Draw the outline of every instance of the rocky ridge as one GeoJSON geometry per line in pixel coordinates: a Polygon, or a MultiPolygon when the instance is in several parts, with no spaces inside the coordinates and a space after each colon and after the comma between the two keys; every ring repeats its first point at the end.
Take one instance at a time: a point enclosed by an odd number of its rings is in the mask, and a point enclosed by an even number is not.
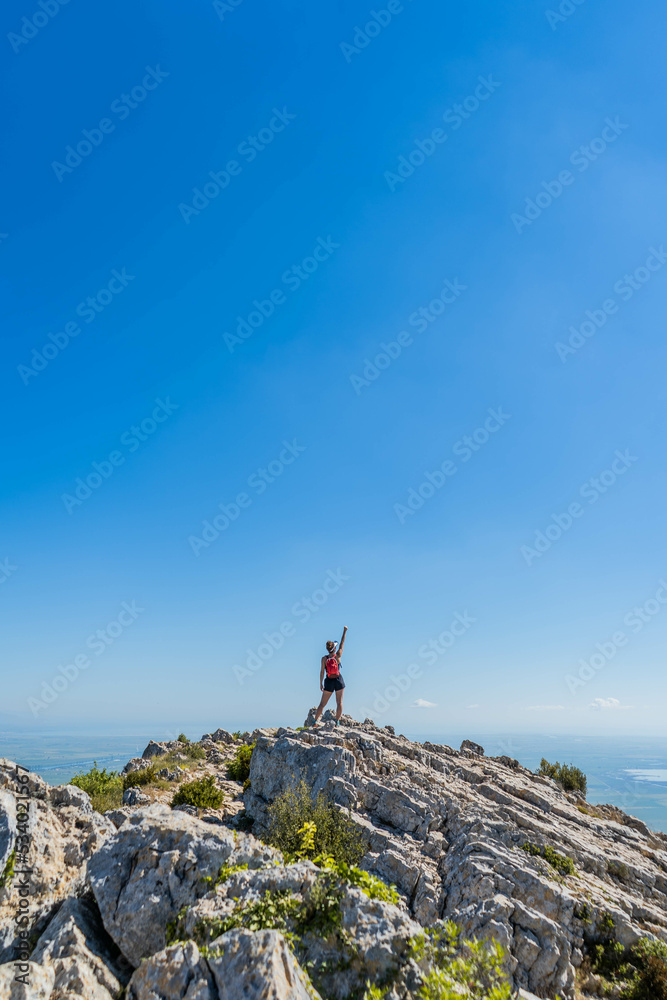
{"type": "Polygon", "coordinates": [[[417,996],[430,962],[413,948],[423,929],[453,918],[468,936],[496,941],[507,951],[506,967],[517,992],[548,999],[603,995],[600,979],[584,970],[586,947],[606,925],[626,947],[645,937],[667,941],[667,838],[612,807],[595,807],[508,757],[487,758],[480,746],[466,742],[460,748],[411,742],[391,729],[344,717],[341,727],[260,730],[237,738],[222,729],[201,738],[201,759],[193,762],[177,743],[149,743],[143,756],[127,763],[126,774],[155,765],[161,780],[151,787],[127,789],[122,806],[102,815],[93,811],[88,794],[73,786],[52,788],[34,775],[27,776],[28,819],[22,823],[15,764],[0,760],[0,997],[52,1000],[232,1000],[236,998],[303,998],[321,995],[333,998],[362,997],[368,982],[380,987],[388,1000],[417,996]],[[310,860],[286,864],[279,852],[263,843],[270,803],[299,780],[346,810],[365,834],[369,848],[359,866],[399,890],[397,902],[372,897],[354,884],[334,883],[310,860]],[[226,797],[221,809],[169,808],[173,792],[185,775],[212,775],[226,797]],[[254,744],[248,788],[227,778],[227,765],[242,741],[254,744]],[[2,879],[27,828],[30,840],[24,864],[30,875],[2,879]],[[22,880],[29,880],[29,932],[22,937],[19,919],[22,880]],[[247,916],[260,912],[269,898],[276,907],[272,927],[255,925],[247,916]],[[338,923],[317,928],[324,891],[338,923]],[[545,857],[569,859],[558,871],[545,857]],[[169,756],[169,767],[159,769],[160,758],[169,756]],[[252,821],[252,834],[240,831],[252,821]]]}

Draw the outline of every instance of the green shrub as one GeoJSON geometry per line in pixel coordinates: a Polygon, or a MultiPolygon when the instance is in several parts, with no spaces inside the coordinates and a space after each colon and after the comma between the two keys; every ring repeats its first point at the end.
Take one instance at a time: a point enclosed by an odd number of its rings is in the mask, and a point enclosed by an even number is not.
{"type": "Polygon", "coordinates": [[[622,993],[623,1000],[667,1000],[667,946],[663,942],[641,939],[634,947],[630,949],[629,962],[634,967],[632,980],[622,993]]]}
{"type": "Polygon", "coordinates": [[[332,857],[336,863],[354,865],[366,854],[367,847],[364,837],[349,816],[337,808],[320,792],[314,800],[306,783],[302,782],[295,788],[289,789],[273,801],[269,808],[267,838],[268,843],[280,849],[287,858],[300,856],[312,859],[316,857],[332,857]],[[306,852],[302,851],[303,828],[306,823],[313,823],[316,827],[311,844],[306,852]]]}
{"type": "Polygon", "coordinates": [[[203,946],[231,929],[242,927],[255,931],[266,929],[275,929],[288,936],[288,920],[294,917],[299,905],[298,901],[285,890],[266,890],[262,897],[257,901],[236,907],[232,912],[223,918],[205,919],[199,922],[195,930],[195,940],[198,945],[203,946]]]}
{"type": "Polygon", "coordinates": [[[234,758],[228,763],[227,768],[229,778],[239,782],[244,782],[249,779],[251,758],[255,744],[246,745],[241,746],[236,752],[234,758]]]}
{"type": "Polygon", "coordinates": [[[368,982],[363,998],[363,1000],[383,1000],[389,988],[387,987],[382,989],[368,982]]]}
{"type": "Polygon", "coordinates": [[[113,808],[119,807],[122,803],[122,795],[124,788],[123,777],[115,771],[100,770],[95,760],[93,767],[87,772],[75,775],[69,783],[80,788],[89,794],[93,809],[101,813],[113,808]]]}
{"type": "Polygon", "coordinates": [[[587,788],[587,777],[581,770],[573,765],[562,765],[557,762],[554,764],[549,763],[545,758],[542,758],[537,774],[549,777],[559,782],[565,791],[581,791],[585,796],[587,788]]]}
{"type": "Polygon", "coordinates": [[[651,955],[647,958],[645,966],[637,972],[633,981],[622,993],[623,1000],[667,1000],[667,964],[655,955],[651,955]]]}
{"type": "Polygon", "coordinates": [[[524,851],[532,856],[540,856],[563,877],[576,874],[576,868],[573,861],[568,857],[558,853],[549,844],[542,847],[526,842],[521,846],[524,851]]]}
{"type": "Polygon", "coordinates": [[[369,898],[396,904],[400,898],[399,894],[395,887],[387,884],[374,875],[346,862],[337,862],[331,857],[326,858],[315,858],[315,863],[338,876],[342,880],[361,889],[369,898]]]}
{"type": "Polygon", "coordinates": [[[190,742],[189,738],[183,733],[182,733],[177,736],[177,741],[184,744],[189,744],[190,742]]]}
{"type": "Polygon", "coordinates": [[[0,890],[10,885],[14,876],[14,872],[16,853],[15,849],[10,853],[2,873],[0,876],[0,890]]]}
{"type": "Polygon", "coordinates": [[[213,775],[208,775],[203,778],[183,783],[173,796],[171,804],[173,806],[185,804],[200,808],[220,809],[225,796],[217,786],[213,775]]]}
{"type": "Polygon", "coordinates": [[[124,791],[132,787],[142,787],[154,783],[157,779],[157,768],[155,764],[151,764],[146,768],[134,771],[124,775],[122,779],[122,786],[124,791]]]}
{"type": "Polygon", "coordinates": [[[504,967],[505,952],[497,943],[468,940],[462,937],[461,928],[450,921],[445,924],[431,928],[411,940],[411,956],[419,963],[428,962],[432,967],[425,976],[417,995],[421,1000],[504,1000],[511,1000],[512,992],[504,967]]]}

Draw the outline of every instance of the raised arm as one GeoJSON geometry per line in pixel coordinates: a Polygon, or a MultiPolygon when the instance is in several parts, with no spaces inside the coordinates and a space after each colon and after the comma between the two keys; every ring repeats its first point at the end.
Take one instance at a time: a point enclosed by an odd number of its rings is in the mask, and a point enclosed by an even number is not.
{"type": "Polygon", "coordinates": [[[344,626],[341,640],[338,647],[337,654],[340,657],[342,653],[345,640],[347,631],[347,626],[344,626]]]}

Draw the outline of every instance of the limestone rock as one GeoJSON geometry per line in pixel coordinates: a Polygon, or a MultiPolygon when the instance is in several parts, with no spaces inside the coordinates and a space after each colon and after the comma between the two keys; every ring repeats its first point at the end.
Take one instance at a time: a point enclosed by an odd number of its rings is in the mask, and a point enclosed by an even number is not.
{"type": "Polygon", "coordinates": [[[153,765],[152,759],[144,759],[142,756],[137,758],[133,758],[124,766],[122,773],[125,774],[133,773],[140,770],[145,770],[153,765]]]}
{"type": "Polygon", "coordinates": [[[116,809],[112,809],[105,812],[104,815],[113,825],[116,829],[120,827],[125,820],[129,818],[132,813],[130,809],[126,808],[120,808],[116,809]]]}
{"type": "Polygon", "coordinates": [[[13,962],[0,965],[0,997],[4,1000],[50,1000],[54,986],[55,975],[53,970],[31,962],[22,963],[19,972],[13,962]],[[16,980],[17,975],[28,980],[29,986],[16,980]]]}
{"type": "MultiPolygon", "coordinates": [[[[363,990],[367,981],[379,983],[396,976],[402,966],[408,940],[421,931],[421,926],[411,918],[406,909],[387,902],[372,899],[359,888],[342,883],[332,891],[339,902],[340,933],[294,926],[298,933],[295,949],[301,965],[308,967],[327,996],[342,1000],[363,990]]],[[[220,921],[267,897],[274,899],[291,897],[296,903],[305,901],[308,906],[317,898],[317,887],[328,884],[329,876],[307,860],[293,864],[281,866],[272,865],[236,872],[183,914],[179,932],[188,937],[195,937],[211,949],[228,940],[229,933],[217,938],[220,921]]]]}
{"type": "Polygon", "coordinates": [[[234,744],[235,740],[232,734],[221,728],[212,733],[202,736],[202,742],[209,740],[209,739],[215,743],[220,743],[228,745],[234,744]]]}
{"type": "Polygon", "coordinates": [[[128,1000],[234,1000],[319,1000],[319,995],[309,986],[282,934],[271,930],[252,932],[241,928],[228,932],[214,942],[213,953],[204,960],[194,942],[172,946],[143,963],[133,976],[128,991],[128,1000]],[[221,953],[215,958],[216,949],[221,953]]]}
{"type": "Polygon", "coordinates": [[[228,932],[213,942],[213,948],[221,948],[221,957],[208,959],[208,964],[214,976],[220,1000],[310,1000],[311,996],[315,1000],[320,995],[309,990],[306,978],[297,963],[283,936],[276,931],[266,930],[254,933],[244,929],[237,929],[228,932]]]}
{"type": "Polygon", "coordinates": [[[14,849],[17,829],[16,822],[16,799],[6,791],[0,790],[0,878],[1,878],[9,861],[10,856],[14,849]]]}
{"type": "Polygon", "coordinates": [[[122,800],[123,806],[138,806],[150,804],[151,800],[149,796],[143,792],[136,786],[132,786],[123,792],[122,800]]]}
{"type": "Polygon", "coordinates": [[[213,985],[213,978],[206,962],[200,955],[195,942],[188,942],[169,947],[145,961],[134,974],[128,987],[127,1000],[217,1000],[213,985]]]}
{"type": "Polygon", "coordinates": [[[84,996],[89,1000],[116,1000],[129,979],[131,969],[123,959],[117,948],[105,932],[94,900],[90,897],[80,899],[71,897],[63,904],[38,941],[31,956],[31,960],[55,971],[55,989],[84,996]]]}
{"type": "Polygon", "coordinates": [[[150,740],[142,755],[143,760],[152,760],[152,758],[165,755],[169,752],[170,746],[166,743],[162,743],[150,740]]]}
{"type": "Polygon", "coordinates": [[[278,853],[241,834],[236,836],[228,829],[203,822],[185,813],[162,806],[152,806],[136,811],[96,853],[88,864],[88,876],[107,931],[130,963],[136,967],[143,958],[147,958],[166,947],[166,925],[174,920],[182,907],[191,905],[208,890],[204,879],[216,876],[222,864],[232,856],[237,858],[258,857],[267,859],[276,857],[278,853]]]}
{"type": "Polygon", "coordinates": [[[581,964],[585,933],[594,933],[602,915],[612,915],[616,939],[628,946],[647,934],[667,941],[667,839],[613,807],[587,807],[579,797],[568,795],[553,781],[533,774],[511,757],[487,758],[481,745],[464,740],[460,752],[443,745],[417,744],[367,722],[299,731],[282,729],[272,738],[259,738],[252,757],[249,788],[244,795],[246,810],[260,835],[268,820],[268,806],[280,794],[302,780],[346,808],[367,837],[370,849],[360,866],[399,886],[414,917],[425,925],[447,917],[461,924],[466,935],[496,940],[509,951],[508,969],[516,986],[539,996],[574,999],[574,969],[581,964]],[[577,875],[562,877],[545,859],[522,850],[528,842],[536,852],[548,847],[574,862],[577,875]]]}
{"type": "MultiPolygon", "coordinates": [[[[71,786],[52,788],[35,775],[29,774],[27,785],[29,791],[27,833],[30,838],[27,863],[29,869],[30,907],[28,912],[33,930],[40,935],[56,908],[68,896],[81,890],[85,880],[85,864],[95,851],[114,831],[113,824],[91,809],[87,794],[71,786]]],[[[17,938],[16,916],[17,882],[17,878],[0,894],[0,962],[8,962],[13,957],[17,938]]],[[[16,809],[16,765],[6,760],[0,760],[0,829],[12,830],[16,809]]],[[[26,866],[23,859],[18,859],[16,866],[17,873],[26,866]]]]}

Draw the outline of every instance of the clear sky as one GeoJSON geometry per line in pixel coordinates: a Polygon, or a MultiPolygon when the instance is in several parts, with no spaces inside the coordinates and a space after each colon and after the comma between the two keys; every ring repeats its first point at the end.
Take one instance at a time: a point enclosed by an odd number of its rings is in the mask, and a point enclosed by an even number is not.
{"type": "Polygon", "coordinates": [[[346,710],[412,732],[556,731],[662,732],[666,709],[665,390],[667,262],[664,6],[655,0],[630,8],[618,1],[441,3],[433,0],[230,2],[7,0],[2,9],[2,310],[0,536],[1,717],[5,725],[43,728],[146,722],[158,728],[299,723],[318,698],[318,668],[324,642],[350,626],[345,653],[346,710]]]}

